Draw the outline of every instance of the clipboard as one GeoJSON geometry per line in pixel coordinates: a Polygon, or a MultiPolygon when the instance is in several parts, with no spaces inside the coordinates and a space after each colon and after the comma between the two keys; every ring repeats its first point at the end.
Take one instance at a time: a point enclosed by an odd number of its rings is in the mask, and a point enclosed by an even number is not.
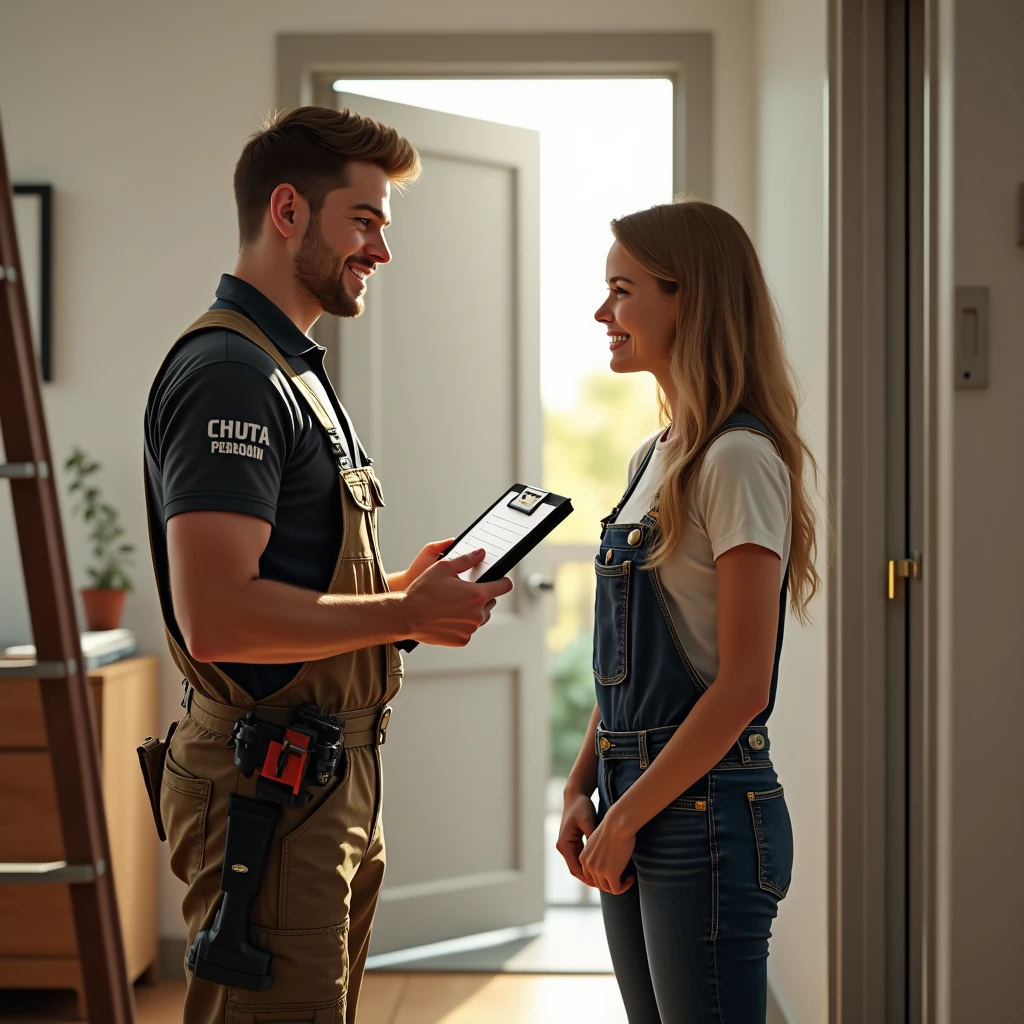
{"type": "MultiPolygon", "coordinates": [[[[502,579],[573,511],[571,499],[533,486],[517,483],[511,487],[465,530],[456,539],[439,558],[457,556],[483,547],[487,552],[484,561],[459,577],[470,582],[486,583],[502,579]]],[[[404,640],[394,645],[400,650],[407,652],[418,646],[418,641],[404,640]]]]}

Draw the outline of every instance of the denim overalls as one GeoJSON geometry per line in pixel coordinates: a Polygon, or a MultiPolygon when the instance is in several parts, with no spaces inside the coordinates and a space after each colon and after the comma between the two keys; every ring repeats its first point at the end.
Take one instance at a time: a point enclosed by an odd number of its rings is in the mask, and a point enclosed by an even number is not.
{"type": "MultiPolygon", "coordinates": [[[[638,831],[633,859],[637,882],[620,897],[601,892],[604,921],[617,978],[631,1024],[752,1024],[766,1020],[766,964],[771,923],[790,883],[794,845],[789,814],[770,756],[766,722],[774,705],[788,591],[788,571],[780,593],[777,644],[768,707],[745,729],[726,757],[638,831]]],[[[599,770],[599,819],[655,759],[709,685],[693,668],[673,623],[658,572],[644,567],[659,534],[656,507],[635,524],[613,522],[639,482],[653,455],[653,442],[623,497],[606,521],[596,565],[597,583],[594,644],[594,669],[601,720],[596,736],[599,770]]],[[[711,440],[730,430],[751,430],[774,440],[763,422],[742,409],[727,420],[711,440]]]]}

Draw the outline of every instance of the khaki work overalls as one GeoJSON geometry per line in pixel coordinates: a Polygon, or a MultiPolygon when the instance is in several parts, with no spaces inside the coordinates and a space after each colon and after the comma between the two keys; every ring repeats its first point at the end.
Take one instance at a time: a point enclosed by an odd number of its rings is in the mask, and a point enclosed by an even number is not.
{"type": "MultiPolygon", "coordinates": [[[[315,798],[303,807],[283,807],[260,892],[254,905],[251,942],[273,954],[274,985],[267,993],[220,986],[189,975],[184,1011],[185,1024],[353,1023],[355,1017],[373,917],[384,873],[386,851],[380,818],[381,780],[379,748],[402,677],[401,655],[393,645],[371,647],[305,664],[284,688],[258,703],[214,665],[198,663],[168,635],[172,656],[191,686],[188,711],[174,732],[166,754],[159,803],[169,845],[171,870],[189,886],[182,906],[190,945],[198,932],[211,926],[221,895],[220,881],[230,793],[253,796],[256,778],[246,779],[234,768],[232,752],[224,747],[234,722],[248,710],[278,724],[287,724],[296,705],[309,701],[344,719],[344,766],[326,787],[311,787],[315,798]]],[[[388,589],[377,540],[377,509],[383,506],[381,489],[372,468],[340,469],[343,534],[329,591],[333,594],[379,594],[388,589]]],[[[338,452],[333,419],[269,340],[250,320],[234,311],[210,311],[181,336],[220,326],[243,335],[270,355],[307,402],[338,452]]]]}

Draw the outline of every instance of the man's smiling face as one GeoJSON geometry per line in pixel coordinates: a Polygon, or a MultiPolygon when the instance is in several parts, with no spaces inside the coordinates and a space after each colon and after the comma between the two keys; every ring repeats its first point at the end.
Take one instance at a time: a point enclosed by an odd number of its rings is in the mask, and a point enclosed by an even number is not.
{"type": "Polygon", "coordinates": [[[325,311],[337,316],[354,317],[363,313],[367,279],[379,264],[390,262],[391,254],[384,237],[384,231],[390,223],[390,182],[386,172],[376,164],[354,160],[347,167],[348,184],[328,193],[319,211],[312,214],[295,261],[295,272],[297,285],[310,294],[325,311]]]}

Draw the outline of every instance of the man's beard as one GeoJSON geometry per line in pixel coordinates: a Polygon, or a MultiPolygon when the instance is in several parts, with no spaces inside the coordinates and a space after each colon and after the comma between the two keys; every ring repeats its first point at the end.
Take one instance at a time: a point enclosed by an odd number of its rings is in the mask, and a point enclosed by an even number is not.
{"type": "Polygon", "coordinates": [[[316,301],[325,312],[340,317],[357,317],[364,311],[365,305],[362,298],[353,296],[347,289],[344,282],[346,261],[372,269],[373,264],[363,260],[342,261],[322,237],[318,213],[312,216],[295,261],[295,273],[298,286],[316,301]]]}

